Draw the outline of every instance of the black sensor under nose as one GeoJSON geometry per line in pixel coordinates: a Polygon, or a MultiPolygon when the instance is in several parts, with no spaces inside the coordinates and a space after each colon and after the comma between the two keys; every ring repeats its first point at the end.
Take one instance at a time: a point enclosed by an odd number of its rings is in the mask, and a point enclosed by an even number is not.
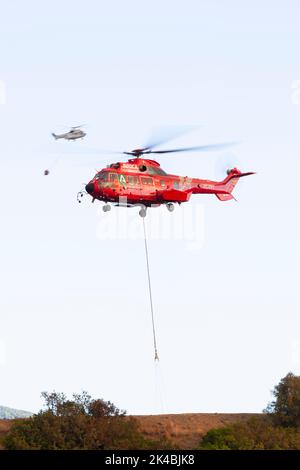
{"type": "Polygon", "coordinates": [[[95,183],[92,182],[88,183],[85,187],[85,188],[87,192],[87,193],[92,194],[94,191],[94,184],[95,183]]]}

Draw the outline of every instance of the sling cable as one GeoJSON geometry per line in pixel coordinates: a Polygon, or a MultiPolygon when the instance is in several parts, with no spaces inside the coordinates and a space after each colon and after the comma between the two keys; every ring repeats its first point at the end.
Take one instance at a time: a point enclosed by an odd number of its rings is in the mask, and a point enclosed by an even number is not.
{"type": "Polygon", "coordinates": [[[150,274],[149,259],[148,252],[147,239],[145,223],[145,218],[143,217],[142,219],[143,223],[144,239],[145,253],[146,257],[146,261],[148,280],[149,295],[150,303],[151,316],[152,326],[153,337],[154,353],[154,361],[159,361],[158,351],[157,348],[156,333],[154,317],[153,301],[152,296],[151,279],[150,274]]]}

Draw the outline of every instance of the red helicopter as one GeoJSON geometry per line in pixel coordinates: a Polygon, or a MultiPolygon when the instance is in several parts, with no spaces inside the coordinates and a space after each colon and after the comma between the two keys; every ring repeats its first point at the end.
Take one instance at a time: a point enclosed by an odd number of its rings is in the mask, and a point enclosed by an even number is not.
{"type": "MultiPolygon", "coordinates": [[[[112,163],[97,173],[94,177],[85,187],[86,192],[93,198],[92,202],[99,200],[104,202],[103,212],[111,211],[111,204],[128,207],[140,206],[139,216],[145,217],[148,207],[156,207],[164,204],[171,213],[175,209],[174,205],[189,201],[192,194],[214,194],[221,201],[226,201],[234,199],[232,192],[239,178],[254,174],[254,172],[248,172],[244,173],[235,168],[227,170],[227,175],[223,181],[213,181],[179,176],[166,173],[157,161],[143,157],[146,155],[193,151],[220,150],[233,144],[229,143],[167,150],[152,150],[155,145],[137,149],[130,152],[122,152],[123,154],[133,156],[126,162],[112,163]]],[[[78,202],[83,197],[84,192],[80,191],[78,195],[78,202]]]]}

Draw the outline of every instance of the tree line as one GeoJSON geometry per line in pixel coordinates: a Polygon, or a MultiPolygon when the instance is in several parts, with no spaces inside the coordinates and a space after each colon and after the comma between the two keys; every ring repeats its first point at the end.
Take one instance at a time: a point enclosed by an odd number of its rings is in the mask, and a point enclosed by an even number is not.
{"type": "MultiPolygon", "coordinates": [[[[116,407],[112,402],[99,399],[93,399],[86,391],[79,394],[73,394],[72,399],[68,399],[65,394],[54,392],[43,392],[42,396],[45,403],[44,409],[27,419],[15,420],[9,432],[3,440],[2,445],[8,450],[73,450],[77,449],[100,450],[167,449],[176,449],[176,445],[168,440],[163,436],[159,436],[156,440],[150,439],[140,432],[137,420],[133,417],[126,416],[126,412],[116,407]]],[[[261,415],[224,427],[212,429],[203,436],[198,448],[203,450],[290,449],[300,449],[300,377],[289,372],[273,390],[274,399],[266,408],[261,415]]]]}

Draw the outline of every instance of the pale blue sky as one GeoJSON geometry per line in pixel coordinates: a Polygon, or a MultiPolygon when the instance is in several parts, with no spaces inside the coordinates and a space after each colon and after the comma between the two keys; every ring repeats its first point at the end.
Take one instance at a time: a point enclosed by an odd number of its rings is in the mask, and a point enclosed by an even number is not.
{"type": "MultiPolygon", "coordinates": [[[[1,251],[0,404],[36,411],[41,407],[40,391],[53,389],[70,393],[86,389],[95,397],[100,396],[133,413],[154,413],[162,411],[154,382],[164,396],[164,412],[258,412],[267,404],[274,384],[289,371],[300,372],[299,269],[299,206],[298,182],[300,166],[300,106],[293,82],[300,79],[299,60],[299,3],[295,1],[131,1],[1,2],[0,31],[0,80],[6,84],[6,104],[0,105],[0,147],[2,198],[1,211],[1,251]],[[149,240],[149,245],[160,356],[158,379],[154,379],[153,353],[143,243],[141,239],[100,238],[103,223],[115,225],[118,211],[103,216],[97,204],[77,204],[76,194],[98,169],[115,159],[111,154],[94,159],[84,153],[88,147],[129,150],[143,143],[154,126],[187,125],[204,126],[168,145],[193,145],[236,140],[242,143],[231,152],[242,170],[259,172],[236,187],[237,202],[220,203],[214,196],[194,196],[189,206],[182,206],[171,215],[163,208],[154,210],[147,224],[163,219],[172,233],[190,210],[199,216],[204,239],[202,249],[191,249],[186,240],[149,240]],[[52,141],[50,132],[86,122],[87,141],[66,144],[52,141]],[[65,153],[47,179],[41,173],[54,159],[59,144],[61,149],[80,148],[85,159],[65,153]]],[[[161,166],[171,173],[208,178],[221,177],[216,170],[228,152],[162,156],[161,166]]]]}

